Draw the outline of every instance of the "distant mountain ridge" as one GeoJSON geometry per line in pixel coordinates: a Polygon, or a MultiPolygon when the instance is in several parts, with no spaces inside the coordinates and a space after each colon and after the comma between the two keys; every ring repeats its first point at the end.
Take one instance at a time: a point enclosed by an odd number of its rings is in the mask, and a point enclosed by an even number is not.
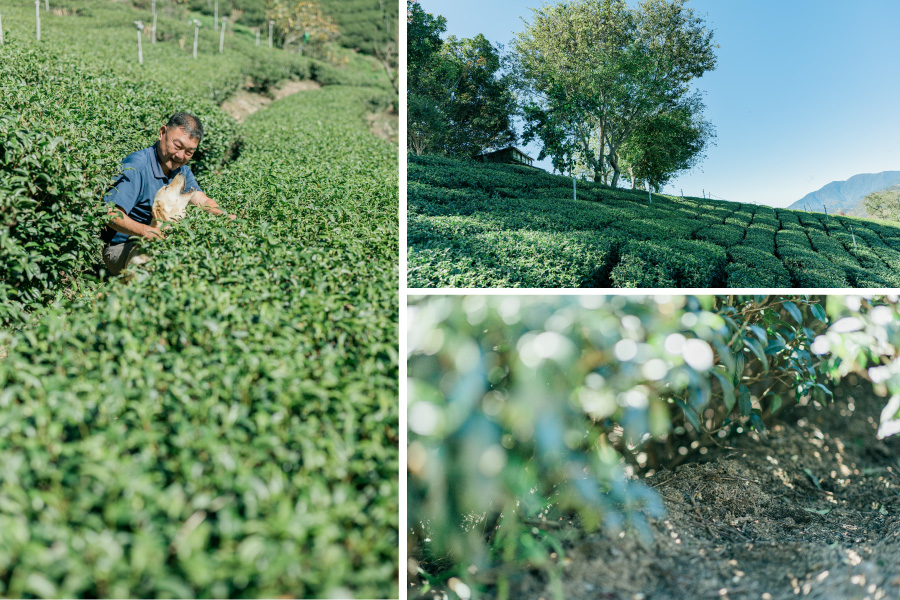
{"type": "Polygon", "coordinates": [[[881,173],[856,175],[845,181],[835,181],[828,184],[816,191],[808,194],[798,201],[792,204],[787,208],[797,210],[809,210],[823,213],[825,206],[828,212],[833,214],[842,211],[849,213],[853,211],[864,197],[874,192],[879,191],[900,183],[900,171],[886,171],[881,173]]]}

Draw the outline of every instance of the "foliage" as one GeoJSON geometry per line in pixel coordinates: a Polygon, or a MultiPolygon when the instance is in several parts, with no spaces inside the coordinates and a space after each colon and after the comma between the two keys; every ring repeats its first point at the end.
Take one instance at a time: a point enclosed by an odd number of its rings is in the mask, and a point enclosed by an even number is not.
{"type": "Polygon", "coordinates": [[[622,0],[580,0],[533,9],[533,19],[517,37],[515,48],[524,92],[530,97],[526,105],[526,139],[540,138],[544,146],[542,154],[573,159],[576,153],[600,181],[607,164],[614,170],[611,185],[616,188],[621,168],[620,159],[629,154],[634,166],[644,170],[644,176],[663,180],[691,163],[681,156],[704,147],[712,131],[697,116],[703,104],[686,100],[689,82],[715,67],[713,38],[701,19],[684,6],[686,0],[649,0],[633,10],[622,0]],[[654,140],[670,148],[680,158],[667,165],[660,158],[663,154],[649,147],[654,130],[673,125],[662,116],[677,117],[681,130],[654,140]],[[680,116],[686,109],[690,113],[687,119],[680,116]]]}
{"type": "Polygon", "coordinates": [[[698,94],[684,99],[678,104],[647,120],[636,127],[633,135],[622,145],[621,158],[633,187],[639,187],[638,182],[646,182],[649,188],[658,192],[676,173],[690,169],[702,160],[704,151],[714,136],[713,126],[700,117],[704,107],[698,94]]]}
{"type": "Polygon", "coordinates": [[[855,371],[894,393],[882,418],[882,436],[900,430],[900,363],[896,356],[900,331],[897,299],[792,296],[563,296],[490,296],[415,297],[409,305],[408,356],[408,521],[413,557],[429,563],[440,561],[474,587],[499,580],[496,594],[502,598],[503,581],[517,566],[544,567],[551,577],[557,568],[549,554],[560,551],[541,525],[576,510],[587,527],[644,527],[643,515],[661,513],[657,492],[644,486],[636,475],[684,454],[750,431],[763,432],[783,407],[797,403],[829,403],[832,379],[855,371]]]}
{"type": "Polygon", "coordinates": [[[653,194],[615,189],[591,182],[577,182],[577,200],[573,198],[572,179],[523,166],[462,161],[444,157],[410,155],[408,160],[408,286],[413,287],[708,287],[753,288],[900,287],[900,226],[847,217],[830,217],[755,205],[653,194]]]}
{"type": "Polygon", "coordinates": [[[336,39],[339,34],[339,29],[330,16],[324,13],[319,3],[305,0],[267,0],[267,7],[266,18],[273,21],[275,30],[278,34],[279,46],[284,47],[297,43],[304,49],[308,44],[312,49],[320,48],[322,44],[336,39]]]}
{"type": "Polygon", "coordinates": [[[443,17],[434,17],[424,12],[418,4],[408,0],[408,37],[412,40],[407,55],[408,85],[408,147],[419,155],[426,151],[460,157],[470,157],[489,149],[500,149],[516,140],[510,116],[515,112],[515,99],[511,90],[511,78],[507,75],[498,75],[501,66],[499,53],[481,33],[471,39],[459,39],[452,35],[442,43],[439,36],[447,24],[443,17]],[[422,39],[414,38],[421,33],[422,39]]]}
{"type": "Polygon", "coordinates": [[[867,213],[876,218],[885,220],[896,221],[900,220],[900,186],[893,186],[893,187],[877,192],[870,194],[863,199],[863,204],[867,213]]]}
{"type": "Polygon", "coordinates": [[[0,180],[0,237],[5,256],[17,258],[0,264],[0,324],[23,323],[29,312],[55,298],[64,288],[80,294],[81,279],[89,275],[100,252],[96,235],[104,223],[105,210],[97,203],[125,154],[151,143],[158,128],[170,114],[188,107],[201,118],[209,132],[196,156],[195,168],[198,173],[208,172],[220,165],[235,140],[234,122],[211,103],[120,79],[41,47],[30,48],[12,40],[0,48],[0,171],[4,175],[0,180]],[[110,129],[118,132],[116,136],[109,136],[110,129]]]}
{"type": "MultiPolygon", "coordinates": [[[[17,259],[2,264],[3,321],[15,325],[0,334],[0,597],[397,597],[399,414],[397,400],[398,239],[396,147],[367,133],[366,110],[390,91],[379,69],[376,87],[333,86],[279,100],[238,126],[214,104],[219,92],[230,94],[250,73],[254,56],[302,69],[321,63],[264,48],[257,54],[251,37],[234,42],[242,50],[188,61],[174,39],[145,45],[145,66],[129,65],[115,33],[134,12],[123,4],[90,1],[77,18],[48,16],[41,45],[29,40],[23,22],[28,10],[3,8],[5,43],[0,48],[0,245],[17,259]],[[124,155],[151,143],[161,123],[176,109],[199,113],[207,132],[195,163],[203,189],[238,219],[234,222],[193,209],[162,241],[144,245],[150,264],[127,269],[127,277],[91,282],[84,274],[98,258],[96,210],[124,155]],[[15,265],[36,265],[47,277],[22,278],[15,265]],[[73,278],[44,286],[62,269],[73,278]],[[72,245],[57,255],[56,239],[72,245]],[[48,307],[25,305],[38,296],[48,307]],[[110,39],[102,48],[95,30],[110,39]]],[[[371,81],[372,74],[352,63],[333,77],[371,81]]]]}
{"type": "Polygon", "coordinates": [[[341,32],[339,39],[340,45],[368,54],[377,54],[374,50],[392,44],[399,44],[399,8],[398,3],[387,0],[320,0],[323,7],[339,27],[341,32]]]}

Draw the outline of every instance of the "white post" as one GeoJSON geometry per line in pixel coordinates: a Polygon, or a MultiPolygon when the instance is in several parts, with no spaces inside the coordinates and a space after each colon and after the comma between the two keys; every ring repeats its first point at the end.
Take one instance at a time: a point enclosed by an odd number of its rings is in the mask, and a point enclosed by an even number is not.
{"type": "Polygon", "coordinates": [[[227,20],[227,17],[222,17],[222,26],[220,34],[220,53],[224,52],[223,51],[224,45],[224,38],[227,20]]]}
{"type": "Polygon", "coordinates": [[[258,26],[256,29],[256,46],[259,46],[260,44],[260,29],[258,26]]]}
{"type": "Polygon", "coordinates": [[[273,29],[274,21],[270,20],[268,24],[269,24],[269,48],[273,48],[273,29]]]}
{"type": "Polygon", "coordinates": [[[857,245],[855,240],[855,236],[853,232],[852,226],[850,226],[851,234],[854,245],[854,249],[857,250],[858,250],[857,245]]]}
{"type": "Polygon", "coordinates": [[[648,191],[649,203],[652,204],[652,195],[649,183],[648,181],[648,191]]]}
{"type": "Polygon", "coordinates": [[[575,171],[572,171],[573,185],[573,200],[577,200],[576,179],[574,172],[575,171]]]}
{"type": "Polygon", "coordinates": [[[143,27],[144,27],[141,21],[134,21],[137,28],[138,46],[138,52],[139,64],[143,64],[142,48],[142,44],[141,35],[143,27]]]}
{"type": "Polygon", "coordinates": [[[3,39],[2,20],[2,15],[0,15],[0,45],[4,44],[3,43],[3,39]]]}
{"type": "Polygon", "coordinates": [[[214,19],[214,24],[215,30],[218,30],[218,0],[215,0],[214,19]]]}
{"type": "Polygon", "coordinates": [[[152,0],[152,14],[153,18],[151,43],[155,45],[156,39],[157,23],[156,0],[152,0]]]}
{"type": "Polygon", "coordinates": [[[196,61],[197,57],[198,39],[199,32],[200,21],[195,19],[193,22],[195,26],[195,32],[193,48],[193,57],[196,61]]]}
{"type": "Polygon", "coordinates": [[[45,11],[48,12],[49,12],[49,0],[45,0],[45,11]]]}
{"type": "Polygon", "coordinates": [[[40,14],[39,10],[40,0],[35,0],[36,12],[36,38],[39,42],[41,38],[41,33],[40,14]]]}

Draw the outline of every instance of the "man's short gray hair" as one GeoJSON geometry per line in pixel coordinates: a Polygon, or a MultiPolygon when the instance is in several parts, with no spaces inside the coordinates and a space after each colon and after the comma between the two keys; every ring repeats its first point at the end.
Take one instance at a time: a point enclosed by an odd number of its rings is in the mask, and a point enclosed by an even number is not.
{"type": "Polygon", "coordinates": [[[167,129],[180,127],[184,129],[189,136],[196,139],[200,142],[203,136],[203,128],[199,118],[191,114],[183,112],[179,112],[172,115],[166,124],[167,129]]]}

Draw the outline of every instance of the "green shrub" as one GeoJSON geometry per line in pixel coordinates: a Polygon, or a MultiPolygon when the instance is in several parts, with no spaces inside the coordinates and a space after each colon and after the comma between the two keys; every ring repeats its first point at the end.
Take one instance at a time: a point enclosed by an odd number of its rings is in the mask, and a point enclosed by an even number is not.
{"type": "Polygon", "coordinates": [[[698,230],[695,235],[698,239],[708,241],[720,246],[728,247],[740,243],[744,236],[745,230],[739,227],[731,225],[714,225],[698,230]]]}
{"type": "MultiPolygon", "coordinates": [[[[209,132],[200,163],[203,189],[239,219],[233,222],[194,209],[160,241],[144,246],[152,261],[127,269],[131,280],[113,279],[32,313],[17,312],[20,328],[0,332],[0,595],[79,597],[397,597],[398,523],[398,194],[396,147],[368,134],[364,112],[377,88],[334,88],[286,98],[251,116],[241,128],[241,155],[221,164],[239,129],[206,96],[161,85],[149,59],[145,71],[100,63],[92,44],[98,41],[89,28],[62,30],[62,21],[49,17],[46,33],[58,49],[79,35],[75,58],[8,39],[0,49],[0,187],[1,203],[0,247],[16,252],[17,264],[35,264],[44,274],[9,292],[23,276],[11,267],[0,282],[4,294],[59,296],[43,286],[58,269],[76,276],[96,247],[95,209],[125,155],[146,145],[174,108],[194,108],[209,132]],[[56,240],[68,225],[72,248],[45,264],[28,236],[56,240]]],[[[222,60],[223,75],[207,66],[203,85],[222,85],[247,62],[222,60]]],[[[90,9],[119,18],[130,8],[94,2],[90,9]]],[[[185,67],[187,81],[202,71],[199,63],[185,67]]],[[[153,52],[178,52],[161,41],[153,52]]]]}
{"type": "MultiPolygon", "coordinates": [[[[551,581],[561,576],[566,562],[549,558],[561,548],[558,523],[578,516],[586,528],[604,528],[602,535],[614,535],[627,527],[643,531],[648,515],[662,521],[658,496],[663,490],[642,485],[641,469],[659,469],[682,460],[676,448],[739,445],[743,452],[767,452],[763,431],[787,414],[796,422],[798,407],[789,414],[779,408],[803,404],[809,410],[826,411],[837,378],[852,371],[865,380],[869,366],[883,378],[878,386],[895,398],[900,392],[896,344],[900,320],[896,298],[849,298],[842,294],[821,298],[776,295],[660,297],[618,296],[430,296],[411,299],[409,359],[408,529],[412,539],[411,556],[443,582],[454,575],[474,586],[493,585],[497,580],[477,577],[490,569],[502,585],[520,570],[539,570],[551,581]],[[750,429],[757,433],[735,444],[728,439],[750,429]],[[851,317],[854,331],[847,333],[845,317],[851,317]]],[[[897,430],[900,415],[894,399],[882,415],[881,436],[897,430]]]]}
{"type": "Polygon", "coordinates": [[[613,269],[611,276],[614,287],[677,287],[688,288],[719,287],[723,279],[723,271],[726,260],[726,254],[724,249],[708,242],[683,240],[674,240],[669,242],[655,241],[636,241],[627,243],[620,251],[622,262],[613,269]],[[640,269],[651,265],[642,275],[640,269]]]}
{"type": "Polygon", "coordinates": [[[621,237],[594,231],[546,232],[523,230],[499,231],[471,218],[439,217],[433,218],[409,217],[408,222],[409,247],[408,254],[408,287],[558,287],[562,288],[595,287],[603,285],[611,267],[617,258],[621,237]]]}
{"type": "Polygon", "coordinates": [[[786,288],[791,287],[791,278],[781,261],[770,253],[749,245],[740,245],[728,249],[728,255],[730,262],[726,267],[727,287],[769,287],[786,288]]]}
{"type": "MultiPolygon", "coordinates": [[[[572,197],[572,178],[549,174],[529,167],[425,156],[408,156],[408,210],[417,215],[440,217],[469,216],[493,237],[501,232],[538,232],[547,234],[548,246],[557,234],[594,231],[635,242],[644,241],[668,247],[669,258],[658,258],[656,249],[648,255],[624,253],[610,282],[615,286],[653,286],[686,285],[675,264],[685,260],[679,245],[693,238],[719,246],[723,251],[745,246],[767,254],[768,259],[734,263],[734,267],[709,279],[704,267],[692,281],[742,282],[747,285],[794,285],[799,280],[834,286],[863,276],[844,270],[855,266],[870,271],[872,280],[891,281],[900,268],[886,265],[900,265],[900,245],[894,250],[889,232],[900,230],[879,224],[877,230],[857,219],[829,217],[827,223],[822,215],[754,205],[657,195],[649,202],[645,192],[613,189],[592,182],[578,181],[576,201],[572,197]],[[855,258],[849,229],[851,225],[860,231],[857,242],[874,255],[863,264],[855,258]],[[783,262],[794,258],[790,270],[783,262]],[[743,274],[730,277],[737,269],[743,274]],[[758,268],[756,277],[748,273],[758,268]]],[[[485,286],[503,285],[484,278],[500,271],[495,263],[500,257],[480,251],[485,240],[479,239],[469,267],[459,266],[467,243],[449,219],[441,227],[410,225],[416,231],[409,252],[418,270],[427,270],[430,259],[441,272],[434,280],[417,271],[416,279],[430,286],[436,281],[485,281],[485,286]],[[465,272],[468,267],[476,271],[470,279],[465,272]],[[452,246],[452,257],[444,252],[452,246]]],[[[513,259],[518,264],[538,265],[543,258],[536,246],[531,256],[513,259]]],[[[553,287],[549,281],[517,275],[517,280],[526,280],[537,287],[553,287]]],[[[712,257],[714,270],[721,267],[721,254],[712,257]]],[[[526,244],[517,246],[522,253],[532,252],[526,244]]],[[[702,250],[695,258],[701,261],[706,258],[702,250]]]]}

